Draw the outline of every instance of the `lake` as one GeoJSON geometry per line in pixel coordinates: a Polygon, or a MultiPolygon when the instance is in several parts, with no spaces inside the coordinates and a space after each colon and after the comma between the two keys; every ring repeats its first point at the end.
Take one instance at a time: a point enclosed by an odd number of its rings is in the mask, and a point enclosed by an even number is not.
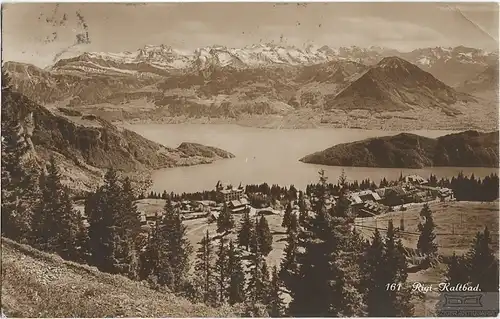
{"type": "MultiPolygon", "coordinates": [[[[309,183],[317,182],[319,169],[324,169],[330,181],[336,182],[343,168],[322,165],[306,164],[298,161],[302,156],[339,144],[373,137],[398,134],[399,132],[353,129],[320,128],[295,130],[291,129],[263,129],[221,124],[124,124],[123,126],[163,145],[174,148],[183,142],[192,142],[221,148],[234,154],[236,158],[217,161],[211,164],[163,169],[154,172],[152,189],[157,192],[191,192],[214,189],[218,180],[236,185],[241,184],[256,184],[266,182],[270,184],[288,185],[293,184],[302,190],[309,183]]],[[[451,177],[462,171],[466,174],[474,173],[477,177],[483,177],[498,170],[494,168],[473,168],[445,167],[418,169],[397,169],[353,167],[344,167],[348,180],[360,180],[368,178],[378,183],[382,178],[397,179],[400,174],[416,174],[427,177],[432,173],[439,177],[451,177]]],[[[428,137],[436,137],[452,133],[451,131],[426,131],[409,132],[428,137]]]]}

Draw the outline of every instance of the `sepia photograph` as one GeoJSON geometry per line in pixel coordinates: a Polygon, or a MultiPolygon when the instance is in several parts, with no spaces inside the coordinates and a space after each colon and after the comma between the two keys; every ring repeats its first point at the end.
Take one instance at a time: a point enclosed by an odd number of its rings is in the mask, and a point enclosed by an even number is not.
{"type": "Polygon", "coordinates": [[[86,318],[351,317],[495,317],[499,316],[499,4],[495,2],[93,2],[1,3],[1,318],[86,318]]]}

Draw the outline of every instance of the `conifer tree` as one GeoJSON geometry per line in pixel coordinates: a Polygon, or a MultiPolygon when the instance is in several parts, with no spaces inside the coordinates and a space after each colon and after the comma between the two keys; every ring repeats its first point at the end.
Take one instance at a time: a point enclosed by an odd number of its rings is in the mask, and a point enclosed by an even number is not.
{"type": "Polygon", "coordinates": [[[74,209],[70,196],[69,190],[65,187],[63,190],[61,201],[62,212],[58,222],[58,246],[57,250],[61,257],[65,259],[80,262],[87,262],[87,243],[88,245],[87,231],[83,222],[83,218],[79,212],[74,209]]]}
{"type": "MultiPolygon", "coordinates": [[[[157,276],[154,273],[154,269],[156,269],[156,264],[158,260],[158,253],[159,249],[157,246],[158,242],[156,236],[157,236],[158,224],[156,224],[155,227],[151,227],[149,231],[142,250],[139,256],[140,260],[140,265],[139,276],[138,276],[140,280],[148,280],[151,284],[153,281],[158,282],[152,278],[157,276]]],[[[159,222],[158,218],[158,214],[156,212],[155,216],[155,220],[159,222]]]]}
{"type": "Polygon", "coordinates": [[[330,264],[329,275],[332,280],[330,283],[332,289],[333,299],[330,304],[329,314],[336,316],[365,316],[365,306],[361,289],[361,282],[362,278],[360,266],[359,266],[363,248],[362,241],[359,235],[355,230],[351,230],[348,218],[332,218],[333,228],[333,237],[326,242],[333,243],[339,243],[334,248],[331,258],[335,261],[330,264]]]}
{"type": "Polygon", "coordinates": [[[260,249],[261,242],[259,236],[257,232],[257,228],[259,223],[257,216],[256,215],[253,225],[254,225],[254,229],[252,229],[249,247],[250,247],[250,252],[255,253],[260,249]]]}
{"type": "Polygon", "coordinates": [[[437,254],[437,246],[435,242],[436,236],[434,232],[435,226],[432,215],[432,212],[427,204],[424,205],[419,215],[425,219],[424,223],[419,223],[418,227],[421,233],[418,240],[417,246],[418,250],[427,256],[431,256],[437,254]]]}
{"type": "Polygon", "coordinates": [[[286,285],[291,286],[290,293],[292,299],[289,306],[289,316],[358,316],[364,314],[362,295],[360,291],[360,279],[359,261],[362,246],[361,241],[351,228],[350,221],[346,216],[348,209],[343,209],[341,213],[337,215],[335,209],[331,211],[326,209],[325,204],[327,187],[324,175],[320,173],[320,181],[314,191],[314,195],[317,200],[314,204],[314,215],[303,225],[304,229],[300,233],[299,241],[300,249],[297,255],[298,270],[286,285]]]}
{"type": "Polygon", "coordinates": [[[307,222],[308,216],[308,211],[307,211],[304,206],[301,207],[304,207],[299,210],[298,223],[298,225],[304,226],[307,222]]]}
{"type": "Polygon", "coordinates": [[[260,253],[258,247],[255,252],[251,255],[249,269],[249,279],[247,289],[247,295],[250,301],[254,304],[260,303],[265,304],[267,300],[268,295],[269,283],[269,275],[266,263],[264,259],[260,253]]]}
{"type": "Polygon", "coordinates": [[[117,219],[121,220],[120,237],[123,238],[123,248],[125,257],[125,261],[128,266],[128,270],[126,272],[129,277],[133,279],[137,279],[139,271],[139,256],[138,247],[141,231],[140,214],[135,203],[135,195],[130,180],[127,176],[122,183],[121,198],[121,212],[117,217],[117,219]]]}
{"type": "Polygon", "coordinates": [[[262,255],[263,256],[267,256],[272,250],[272,245],[273,239],[269,227],[267,220],[263,214],[256,226],[256,235],[259,247],[259,250],[262,255]]]}
{"type": "Polygon", "coordinates": [[[218,296],[218,300],[219,304],[223,304],[226,300],[226,298],[230,276],[228,266],[228,252],[225,243],[224,238],[221,238],[219,245],[219,248],[217,254],[217,259],[215,265],[215,275],[217,283],[218,296]]]}
{"type": "Polygon", "coordinates": [[[404,248],[400,239],[395,237],[396,236],[392,220],[389,220],[387,228],[386,240],[385,241],[384,259],[385,279],[387,283],[396,284],[396,285],[400,284],[400,290],[388,290],[388,304],[386,308],[387,313],[385,315],[390,317],[395,316],[412,316],[414,310],[413,305],[410,301],[411,297],[411,291],[406,282],[408,276],[407,271],[407,264],[404,252],[404,248]]]}
{"type": "Polygon", "coordinates": [[[150,283],[159,287],[166,286],[174,288],[174,275],[172,266],[170,263],[170,252],[171,254],[166,228],[165,219],[157,217],[155,226],[151,231],[145,257],[148,257],[147,264],[144,262],[144,266],[149,268],[146,272],[146,277],[150,283]]]}
{"type": "Polygon", "coordinates": [[[160,250],[154,255],[158,257],[156,273],[161,274],[159,277],[159,284],[169,286],[173,291],[178,291],[185,281],[190,268],[189,257],[192,251],[192,247],[187,238],[186,231],[186,227],[182,222],[179,212],[173,208],[170,199],[167,199],[164,209],[163,217],[158,223],[158,228],[155,234],[154,240],[158,242],[156,245],[160,250]]]}
{"type": "Polygon", "coordinates": [[[199,243],[199,247],[197,253],[197,257],[195,267],[196,276],[200,278],[203,302],[209,305],[215,305],[217,296],[216,295],[216,291],[214,290],[215,282],[213,261],[214,255],[212,244],[207,230],[206,234],[199,243]]]}
{"type": "Polygon", "coordinates": [[[290,218],[290,222],[287,229],[287,233],[293,232],[297,233],[298,231],[299,224],[298,219],[296,214],[292,214],[290,218]]]}
{"type": "Polygon", "coordinates": [[[499,277],[498,273],[499,265],[498,260],[491,245],[492,244],[489,230],[485,226],[484,233],[478,232],[472,246],[467,255],[468,261],[469,276],[471,284],[474,286],[479,285],[482,292],[494,292],[498,291],[499,283],[499,277]]]}
{"type": "Polygon", "coordinates": [[[295,289],[299,289],[297,286],[297,279],[299,266],[297,262],[298,252],[298,240],[296,232],[289,232],[287,237],[287,241],[284,252],[284,256],[282,260],[279,274],[281,282],[283,282],[284,286],[290,291],[295,291],[295,289]]]}
{"type": "Polygon", "coordinates": [[[458,284],[463,284],[467,283],[471,280],[468,275],[467,268],[466,259],[461,256],[457,256],[454,251],[447,269],[446,278],[447,282],[452,286],[456,286],[458,284]]]}
{"type": "MultiPolygon", "coordinates": [[[[325,190],[324,188],[325,180],[324,172],[320,171],[320,182],[316,185],[313,196],[317,199],[313,206],[314,210],[313,217],[302,222],[303,231],[299,233],[300,252],[295,250],[296,255],[295,259],[298,264],[296,271],[291,273],[293,278],[283,278],[285,284],[289,290],[292,299],[289,305],[289,316],[327,316],[330,308],[330,304],[333,299],[333,290],[331,289],[330,282],[333,278],[330,272],[330,258],[332,245],[327,244],[331,231],[329,221],[329,217],[324,208],[325,190]]],[[[287,269],[291,265],[282,265],[283,269],[287,269]]],[[[289,264],[288,257],[288,250],[285,258],[289,264]]]]}
{"type": "Polygon", "coordinates": [[[33,219],[32,230],[33,246],[41,250],[49,252],[59,252],[59,240],[62,225],[59,223],[63,214],[62,192],[63,190],[58,169],[54,159],[52,156],[46,169],[47,173],[40,177],[40,181],[41,197],[34,214],[33,219]]]}
{"type": "Polygon", "coordinates": [[[249,250],[251,238],[254,236],[254,224],[250,216],[248,211],[247,210],[244,214],[241,225],[241,227],[238,234],[238,244],[246,248],[246,250],[249,250]]]}
{"type": "Polygon", "coordinates": [[[330,307],[330,303],[333,299],[332,290],[329,283],[332,279],[329,270],[329,253],[327,253],[324,243],[317,241],[316,236],[311,232],[308,231],[301,235],[301,242],[302,252],[298,253],[297,260],[299,264],[297,272],[293,273],[294,277],[290,279],[288,285],[292,282],[290,293],[292,298],[289,307],[289,315],[293,317],[308,316],[312,317],[321,316],[327,316],[330,307]]]}
{"type": "Polygon", "coordinates": [[[109,169],[105,175],[105,184],[87,199],[85,208],[89,221],[89,239],[93,263],[102,271],[112,273],[128,274],[129,270],[129,248],[130,240],[126,235],[124,219],[122,212],[122,189],[115,170],[109,169]]]}
{"type": "Polygon", "coordinates": [[[30,238],[33,213],[39,199],[39,193],[38,184],[39,174],[37,164],[32,160],[27,157],[30,148],[22,129],[19,115],[20,109],[25,108],[25,103],[31,102],[12,90],[9,76],[2,70],[2,82],[1,135],[2,139],[1,144],[2,153],[1,160],[1,179],[2,183],[1,192],[1,207],[2,235],[17,241],[26,243],[30,238]]]}
{"type": "Polygon", "coordinates": [[[126,177],[123,182],[123,188],[122,192],[123,200],[123,215],[125,215],[126,223],[126,229],[130,231],[130,235],[134,241],[136,243],[141,232],[140,214],[135,203],[135,197],[133,187],[132,187],[130,178],[126,177]]]}
{"type": "Polygon", "coordinates": [[[363,284],[365,288],[365,301],[367,308],[367,316],[372,317],[380,317],[385,315],[388,302],[388,298],[387,294],[388,290],[386,287],[387,283],[386,281],[384,267],[384,243],[378,229],[376,229],[370,246],[366,249],[364,262],[363,265],[364,270],[363,284]]]}
{"type": "Polygon", "coordinates": [[[234,220],[230,210],[229,209],[225,203],[224,202],[224,206],[222,210],[217,219],[217,232],[221,233],[225,233],[230,231],[233,229],[234,225],[234,220]]]}
{"type": "Polygon", "coordinates": [[[282,224],[281,226],[287,229],[288,229],[291,221],[292,209],[291,203],[288,203],[285,210],[283,217],[282,224]]]}
{"type": "Polygon", "coordinates": [[[230,305],[243,302],[245,299],[245,294],[244,290],[245,280],[244,274],[241,262],[241,257],[237,249],[234,245],[230,240],[229,245],[227,263],[228,264],[229,284],[227,295],[228,301],[230,305]]]}
{"type": "Polygon", "coordinates": [[[272,277],[269,289],[269,297],[267,303],[268,307],[268,311],[271,317],[280,317],[284,314],[285,306],[284,302],[281,295],[281,282],[278,270],[275,264],[272,270],[272,277]]]}

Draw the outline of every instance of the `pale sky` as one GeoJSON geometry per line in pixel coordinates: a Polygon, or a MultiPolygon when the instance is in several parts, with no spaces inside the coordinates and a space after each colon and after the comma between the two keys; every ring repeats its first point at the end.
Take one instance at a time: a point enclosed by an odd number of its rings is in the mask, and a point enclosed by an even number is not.
{"type": "Polygon", "coordinates": [[[334,47],[356,45],[361,47],[380,46],[407,51],[420,47],[449,46],[461,45],[491,50],[498,49],[498,21],[499,7],[497,3],[310,3],[306,5],[294,3],[187,3],[109,4],[88,3],[12,4],[3,5],[2,38],[3,60],[25,62],[44,67],[53,63],[55,57],[64,54],[89,51],[106,52],[134,51],[148,44],[157,45],[164,44],[179,49],[191,50],[199,47],[217,44],[232,47],[241,47],[262,42],[274,42],[301,46],[309,43],[334,47]],[[78,36],[80,44],[76,44],[78,36]]]}

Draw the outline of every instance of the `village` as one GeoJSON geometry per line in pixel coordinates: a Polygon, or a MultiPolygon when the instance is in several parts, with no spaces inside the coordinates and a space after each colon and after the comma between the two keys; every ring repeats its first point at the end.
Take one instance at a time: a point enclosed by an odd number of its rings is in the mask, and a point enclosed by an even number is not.
{"type": "MultiPolygon", "coordinates": [[[[348,192],[347,197],[350,201],[352,212],[358,217],[370,217],[394,211],[404,211],[409,207],[424,203],[448,201],[454,200],[454,195],[452,190],[448,188],[428,186],[429,181],[419,175],[409,175],[404,177],[394,185],[380,188],[352,192],[348,192]]],[[[237,188],[230,184],[225,184],[219,181],[215,186],[216,196],[215,200],[183,200],[172,203],[173,207],[179,211],[183,220],[201,219],[205,218],[208,224],[215,221],[223,209],[228,209],[233,214],[241,214],[248,212],[250,216],[267,215],[284,215],[284,210],[282,206],[276,208],[272,206],[261,208],[253,207],[241,183],[237,188]]],[[[137,206],[141,214],[141,224],[147,228],[154,226],[157,220],[164,214],[163,206],[158,206],[154,209],[143,209],[140,199],[137,206]]],[[[296,193],[296,200],[291,201],[292,213],[299,214],[299,192],[296,193]]],[[[303,193],[304,204],[306,210],[311,210],[311,204],[315,199],[303,193]]],[[[333,207],[338,199],[337,196],[330,195],[325,202],[327,208],[333,207]]]]}

